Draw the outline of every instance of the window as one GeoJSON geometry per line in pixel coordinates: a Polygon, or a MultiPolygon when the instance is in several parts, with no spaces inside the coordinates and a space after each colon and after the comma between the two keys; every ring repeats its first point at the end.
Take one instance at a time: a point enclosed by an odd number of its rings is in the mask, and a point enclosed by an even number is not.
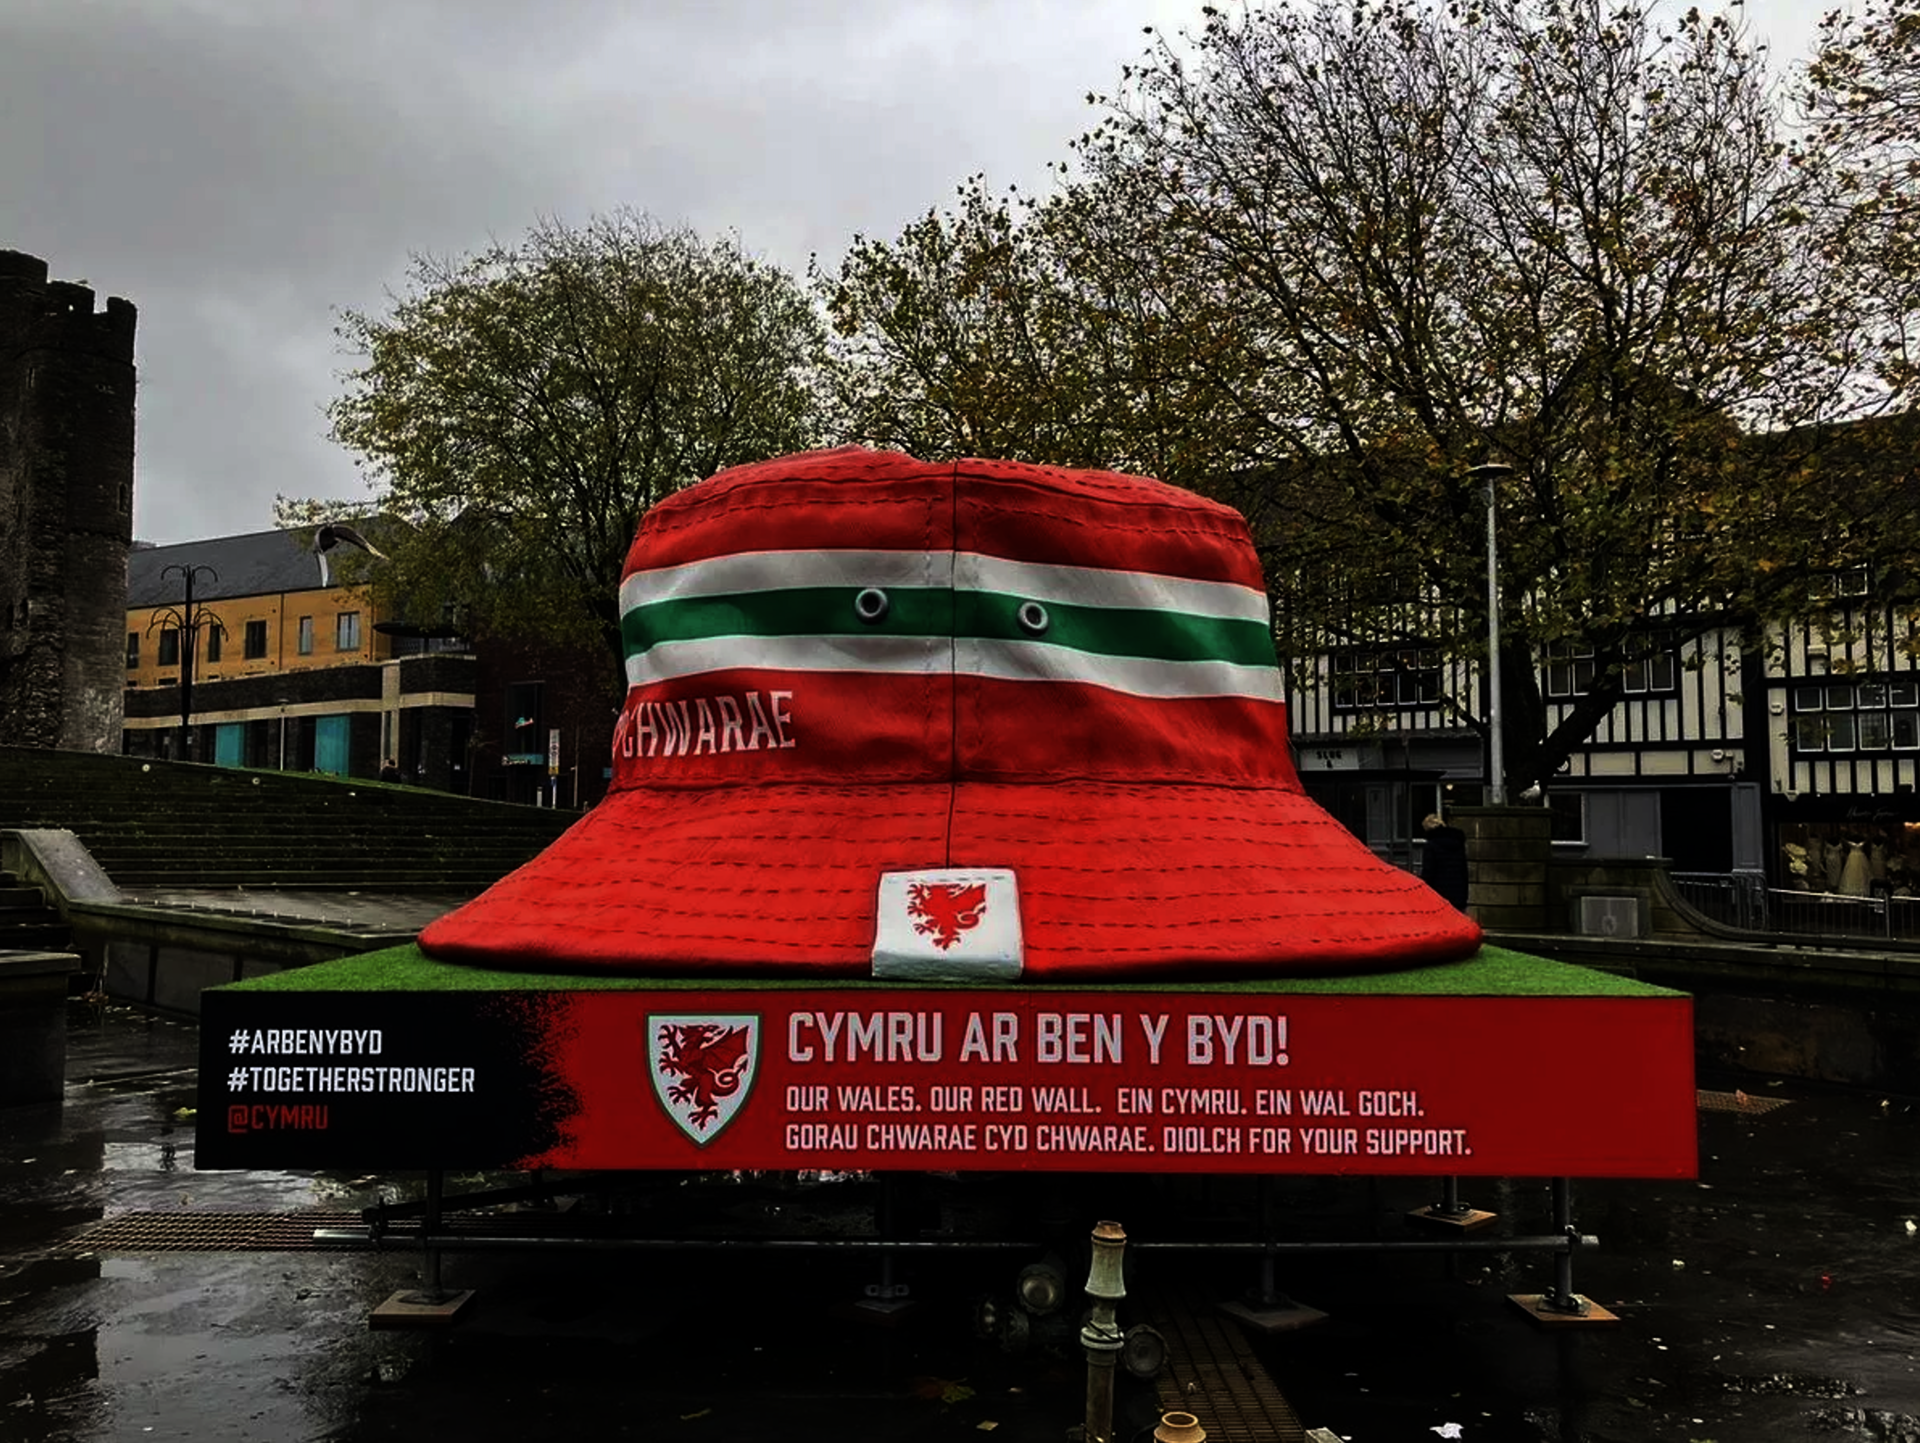
{"type": "Polygon", "coordinates": [[[222,641],[225,630],[218,621],[212,621],[207,624],[207,635],[206,658],[209,663],[219,662],[222,657],[222,641]]]}
{"type": "Polygon", "coordinates": [[[1577,697],[1585,694],[1592,685],[1595,673],[1592,647],[1559,640],[1547,645],[1546,690],[1549,697],[1577,697]]]}
{"type": "Polygon", "coordinates": [[[1676,666],[1671,634],[1665,631],[1657,631],[1630,637],[1626,646],[1627,662],[1623,677],[1623,689],[1630,694],[1660,693],[1674,691],[1676,687],[1676,666]]]}
{"type": "Polygon", "coordinates": [[[1550,813],[1550,838],[1553,843],[1584,844],[1586,840],[1585,817],[1585,794],[1574,792],[1549,792],[1547,802],[1550,813]]]}
{"type": "Polygon", "coordinates": [[[338,613],[336,623],[336,651],[357,651],[360,646],[360,614],[356,611],[338,613]]]}
{"type": "Polygon", "coordinates": [[[527,761],[545,761],[546,739],[542,724],[542,682],[518,682],[507,685],[505,729],[507,752],[527,761]]]}
{"type": "Polygon", "coordinates": [[[298,629],[297,652],[301,655],[311,655],[313,651],[314,635],[313,620],[312,616],[303,616],[298,619],[298,629]]]}
{"type": "Polygon", "coordinates": [[[180,657],[180,637],[178,629],[171,627],[163,627],[160,634],[157,659],[158,665],[165,667],[178,665],[180,657]]]}
{"type": "Polygon", "coordinates": [[[1920,681],[1871,679],[1852,684],[1834,683],[1796,685],[1791,692],[1793,715],[1790,735],[1794,749],[1800,753],[1842,753],[1894,750],[1920,750],[1920,681]]]}
{"type": "Polygon", "coordinates": [[[1866,567],[1857,567],[1830,573],[1814,578],[1810,593],[1816,600],[1865,596],[1869,588],[1869,575],[1866,567]]]}
{"type": "Polygon", "coordinates": [[[245,625],[243,650],[245,659],[261,659],[267,656],[267,624],[265,620],[249,620],[245,625]]]}
{"type": "Polygon", "coordinates": [[[1335,709],[1360,710],[1425,706],[1437,701],[1440,694],[1441,654],[1436,648],[1385,648],[1374,650],[1335,652],[1332,661],[1332,696],[1335,709]]]}
{"type": "Polygon", "coordinates": [[[140,634],[136,632],[128,632],[126,643],[126,668],[131,669],[137,668],[140,664],[140,634]]]}
{"type": "MultiPolygon", "coordinates": [[[[1625,657],[1621,680],[1623,691],[1631,696],[1675,691],[1677,670],[1671,634],[1665,630],[1634,634],[1628,638],[1623,647],[1625,657]]],[[[1567,641],[1549,643],[1546,649],[1545,692],[1551,698],[1575,698],[1586,694],[1595,681],[1596,671],[1593,646],[1567,641]]]]}

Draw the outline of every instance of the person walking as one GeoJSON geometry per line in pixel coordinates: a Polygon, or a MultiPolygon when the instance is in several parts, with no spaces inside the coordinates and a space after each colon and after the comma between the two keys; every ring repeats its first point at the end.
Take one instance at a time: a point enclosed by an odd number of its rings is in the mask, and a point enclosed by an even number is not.
{"type": "Polygon", "coordinates": [[[1469,884],[1465,833],[1461,829],[1448,825],[1439,813],[1427,815],[1422,824],[1425,835],[1425,848],[1420,875],[1427,885],[1463,914],[1467,910],[1469,884]]]}

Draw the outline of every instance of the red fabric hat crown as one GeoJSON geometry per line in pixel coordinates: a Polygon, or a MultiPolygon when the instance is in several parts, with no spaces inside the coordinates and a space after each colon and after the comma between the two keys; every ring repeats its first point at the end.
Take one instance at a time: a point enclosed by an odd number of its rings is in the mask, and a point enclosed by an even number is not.
{"type": "Polygon", "coordinates": [[[1478,947],[1481,931],[1413,877],[1384,863],[1304,795],[1291,765],[1262,577],[1243,519],[1233,510],[1152,479],[991,461],[940,463],[846,447],[737,468],[661,502],[641,523],[620,592],[629,689],[614,741],[614,781],[607,799],[535,860],[421,933],[421,948],[446,960],[651,973],[1093,979],[1339,970],[1455,960],[1478,947]]]}

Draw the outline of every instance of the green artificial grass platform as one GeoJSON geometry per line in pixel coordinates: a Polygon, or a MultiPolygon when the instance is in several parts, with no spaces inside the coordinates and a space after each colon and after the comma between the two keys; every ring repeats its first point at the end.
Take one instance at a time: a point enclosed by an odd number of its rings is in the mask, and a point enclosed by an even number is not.
{"type": "Polygon", "coordinates": [[[838,991],[989,990],[1128,992],[1214,992],[1357,996],[1670,997],[1684,994],[1611,973],[1573,966],[1494,946],[1483,946],[1474,956],[1452,964],[1356,974],[1149,982],[1132,981],[1073,983],[1029,981],[991,989],[865,979],[812,977],[659,977],[604,973],[580,975],[546,971],[514,971],[434,961],[412,944],[297,968],[234,984],[222,990],[296,992],[672,991],[834,990],[838,991]]]}

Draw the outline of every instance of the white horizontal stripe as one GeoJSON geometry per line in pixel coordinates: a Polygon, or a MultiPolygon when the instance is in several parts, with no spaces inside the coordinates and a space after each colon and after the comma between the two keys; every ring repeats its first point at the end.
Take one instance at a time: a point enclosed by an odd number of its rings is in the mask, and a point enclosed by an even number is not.
{"type": "Polygon", "coordinates": [[[621,614],[638,606],[697,597],[819,587],[943,587],[950,584],[954,554],[947,551],[875,550],[822,550],[745,552],[630,574],[620,586],[621,614]]]}
{"type": "Polygon", "coordinates": [[[1220,661],[1170,661],[1102,656],[1036,642],[859,635],[823,638],[812,636],[725,638],[663,643],[627,660],[628,685],[641,686],[725,669],[931,675],[949,673],[1019,681],[1083,683],[1145,698],[1236,697],[1281,701],[1281,683],[1278,668],[1237,665],[1220,661]]]}
{"type": "Polygon", "coordinates": [[[952,642],[950,638],[865,634],[836,636],[717,637],[660,643],[627,659],[626,670],[630,687],[723,670],[752,669],[804,672],[868,672],[892,674],[943,674],[949,672],[952,642]]]}
{"type": "Polygon", "coordinates": [[[1174,612],[1218,618],[1247,620],[1264,625],[1270,620],[1268,604],[1264,592],[1230,583],[1207,582],[1153,573],[1022,562],[973,553],[956,553],[955,589],[990,592],[1079,606],[1174,612]]]}
{"type": "Polygon", "coordinates": [[[632,574],[621,584],[621,614],[638,606],[698,597],[820,587],[952,587],[1081,606],[1164,611],[1265,623],[1270,619],[1266,597],[1258,589],[1144,572],[1024,562],[966,552],[886,550],[751,551],[632,574]]]}
{"type": "Polygon", "coordinates": [[[1278,702],[1282,697],[1280,673],[1276,667],[1240,665],[1217,660],[1175,661],[1099,655],[1043,643],[965,638],[955,641],[954,671],[961,674],[1010,680],[1085,683],[1131,695],[1152,698],[1243,697],[1278,702]]]}

